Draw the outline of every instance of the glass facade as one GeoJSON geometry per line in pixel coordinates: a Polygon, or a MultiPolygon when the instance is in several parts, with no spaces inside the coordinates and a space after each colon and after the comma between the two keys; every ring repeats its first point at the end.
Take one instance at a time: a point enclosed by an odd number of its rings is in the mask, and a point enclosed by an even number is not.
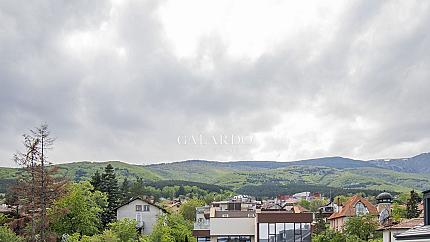
{"type": "Polygon", "coordinates": [[[261,242],[311,242],[311,227],[310,223],[260,223],[258,227],[258,241],[261,242]]]}
{"type": "Polygon", "coordinates": [[[251,237],[249,236],[220,236],[217,238],[217,242],[251,242],[251,237]]]}
{"type": "Polygon", "coordinates": [[[210,237],[198,237],[197,240],[197,242],[210,242],[210,237]]]}

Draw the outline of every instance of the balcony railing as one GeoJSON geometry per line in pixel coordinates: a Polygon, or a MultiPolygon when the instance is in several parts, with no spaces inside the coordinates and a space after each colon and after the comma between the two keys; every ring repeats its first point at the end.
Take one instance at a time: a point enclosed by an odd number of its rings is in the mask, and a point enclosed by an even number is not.
{"type": "Polygon", "coordinates": [[[209,221],[205,222],[195,222],[194,225],[194,230],[208,230],[210,229],[210,225],[209,221]]]}

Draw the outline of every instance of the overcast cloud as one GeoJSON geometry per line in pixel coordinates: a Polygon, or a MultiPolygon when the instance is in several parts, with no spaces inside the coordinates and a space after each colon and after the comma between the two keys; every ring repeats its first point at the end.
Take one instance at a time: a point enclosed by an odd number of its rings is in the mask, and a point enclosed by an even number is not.
{"type": "Polygon", "coordinates": [[[22,133],[46,121],[57,140],[50,157],[55,163],[82,160],[120,160],[141,164],[191,159],[228,160],[274,160],[285,161],[326,156],[341,156],[363,159],[405,157],[430,151],[430,1],[329,1],[211,1],[85,1],[30,1],[8,0],[0,2],[0,158],[1,166],[10,166],[13,153],[22,148],[22,133]],[[192,144],[178,144],[178,137],[191,136],[197,137],[201,134],[205,137],[234,134],[253,138],[251,143],[238,145],[192,144]]]}

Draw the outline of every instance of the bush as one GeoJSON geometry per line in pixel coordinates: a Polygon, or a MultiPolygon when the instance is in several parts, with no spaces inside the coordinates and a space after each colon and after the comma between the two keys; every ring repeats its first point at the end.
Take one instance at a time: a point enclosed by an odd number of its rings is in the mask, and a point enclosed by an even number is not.
{"type": "Polygon", "coordinates": [[[9,227],[5,226],[1,226],[0,229],[0,241],[11,242],[23,242],[24,240],[24,239],[16,235],[9,227]]]}

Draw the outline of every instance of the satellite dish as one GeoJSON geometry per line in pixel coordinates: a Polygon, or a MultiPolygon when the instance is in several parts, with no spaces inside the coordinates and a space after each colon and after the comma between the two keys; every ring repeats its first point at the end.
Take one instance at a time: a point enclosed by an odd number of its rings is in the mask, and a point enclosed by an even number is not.
{"type": "Polygon", "coordinates": [[[381,212],[379,216],[379,222],[380,224],[384,224],[388,221],[389,217],[389,213],[387,209],[385,207],[382,212],[381,210],[381,212]]]}

